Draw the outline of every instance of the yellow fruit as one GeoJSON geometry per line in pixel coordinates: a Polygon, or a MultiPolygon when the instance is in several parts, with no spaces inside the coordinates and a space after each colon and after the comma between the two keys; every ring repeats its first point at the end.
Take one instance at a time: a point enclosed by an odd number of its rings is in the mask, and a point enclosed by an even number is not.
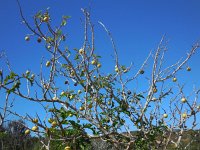
{"type": "Polygon", "coordinates": [[[32,129],[33,131],[37,131],[38,130],[38,126],[33,126],[32,129]]]}
{"type": "Polygon", "coordinates": [[[90,110],[93,106],[91,102],[88,106],[88,107],[90,110]]]}
{"type": "Polygon", "coordinates": [[[46,63],[46,67],[49,67],[51,65],[50,61],[47,61],[46,63]]]}
{"type": "Polygon", "coordinates": [[[154,97],[153,96],[152,101],[156,101],[158,99],[154,97]]]}
{"type": "Polygon", "coordinates": [[[93,59],[91,62],[92,65],[95,65],[96,63],[95,59],[94,61],[93,59]]]}
{"type": "Polygon", "coordinates": [[[66,145],[65,150],[71,150],[71,149],[68,145],[67,147],[66,145]]]}
{"type": "Polygon", "coordinates": [[[43,85],[44,89],[48,89],[48,85],[46,84],[43,85]]]}
{"type": "Polygon", "coordinates": [[[75,96],[71,95],[70,94],[69,99],[73,99],[74,97],[75,96]]]}
{"type": "Polygon", "coordinates": [[[26,74],[29,75],[30,73],[29,69],[28,71],[27,69],[26,74]]]}
{"type": "Polygon", "coordinates": [[[187,114],[185,113],[183,113],[182,116],[183,119],[186,119],[187,118],[187,114]]]}
{"type": "Polygon", "coordinates": [[[48,120],[49,123],[52,123],[53,121],[52,117],[51,119],[50,117],[48,120]]]}
{"type": "Polygon", "coordinates": [[[168,114],[163,114],[163,117],[166,118],[168,117],[168,114]]]}
{"type": "Polygon", "coordinates": [[[187,71],[191,71],[191,68],[189,67],[187,67],[187,71]]]}
{"type": "Polygon", "coordinates": [[[69,116],[70,117],[72,117],[74,115],[70,113],[69,116]]]}
{"type": "Polygon", "coordinates": [[[56,100],[54,101],[58,100],[58,97],[54,96],[53,99],[54,100],[56,100]]]}
{"type": "Polygon", "coordinates": [[[35,76],[33,73],[31,76],[32,79],[36,77],[35,76]]]}
{"type": "Polygon", "coordinates": [[[26,135],[30,134],[30,130],[28,129],[26,130],[25,131],[25,135],[26,135]]]}
{"type": "Polygon", "coordinates": [[[84,49],[81,48],[79,51],[79,54],[83,55],[84,53],[84,49]]]}
{"type": "Polygon", "coordinates": [[[182,104],[183,103],[187,102],[186,98],[183,97],[181,100],[182,104]]]}
{"type": "Polygon", "coordinates": [[[78,109],[81,111],[85,110],[84,109],[84,107],[82,106],[78,109]]]}
{"type": "Polygon", "coordinates": [[[173,80],[173,82],[176,82],[177,80],[178,79],[174,77],[173,80]]]}
{"type": "Polygon", "coordinates": [[[26,41],[29,41],[30,39],[29,35],[28,37],[27,35],[25,38],[26,41]]]}
{"type": "Polygon", "coordinates": [[[52,127],[56,127],[57,126],[57,122],[55,121],[54,121],[51,123],[52,127]]]}
{"type": "Polygon", "coordinates": [[[51,49],[51,46],[49,45],[48,44],[47,49],[51,49]]]}
{"type": "Polygon", "coordinates": [[[43,19],[44,22],[48,22],[49,20],[49,16],[45,16],[43,19]]]}
{"type": "Polygon", "coordinates": [[[34,123],[38,123],[38,119],[36,118],[31,121],[34,123]]]}
{"type": "Polygon", "coordinates": [[[154,87],[153,90],[154,93],[157,93],[157,88],[154,87]]]}
{"type": "Polygon", "coordinates": [[[65,95],[65,92],[63,90],[60,95],[63,96],[65,95]]]}
{"type": "Polygon", "coordinates": [[[115,69],[115,72],[119,72],[119,68],[117,66],[115,69]]]}
{"type": "Polygon", "coordinates": [[[101,66],[100,62],[98,65],[97,63],[97,67],[100,68],[101,66]]]}
{"type": "Polygon", "coordinates": [[[111,105],[113,103],[110,101],[108,101],[108,105],[111,105]]]}
{"type": "Polygon", "coordinates": [[[81,94],[82,93],[81,90],[78,90],[78,94],[81,94]]]}
{"type": "Polygon", "coordinates": [[[75,72],[73,71],[71,71],[70,75],[73,76],[75,75],[75,72]]]}

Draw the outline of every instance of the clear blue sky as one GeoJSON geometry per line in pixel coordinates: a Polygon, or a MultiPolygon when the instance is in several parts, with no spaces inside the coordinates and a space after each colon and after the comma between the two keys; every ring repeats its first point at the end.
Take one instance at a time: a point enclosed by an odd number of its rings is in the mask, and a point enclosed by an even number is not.
{"type": "MultiPolygon", "coordinates": [[[[83,28],[80,20],[83,16],[80,9],[90,6],[93,23],[95,24],[96,38],[96,48],[98,53],[106,57],[103,67],[109,69],[112,59],[111,55],[113,51],[112,50],[110,41],[106,34],[97,22],[99,20],[103,22],[112,33],[118,49],[121,63],[128,65],[133,62],[136,68],[141,64],[148,54],[149,51],[155,49],[163,34],[166,34],[167,40],[169,40],[167,59],[167,63],[173,63],[186,53],[191,47],[193,43],[200,39],[200,0],[169,0],[165,1],[157,0],[92,0],[44,0],[40,1],[26,0],[20,0],[26,18],[30,21],[32,16],[39,10],[44,10],[48,7],[50,7],[50,12],[55,23],[59,23],[62,15],[67,15],[71,16],[66,31],[68,34],[68,39],[65,44],[70,48],[80,48],[83,40],[83,28]]],[[[35,38],[28,43],[24,41],[24,35],[31,33],[19,22],[21,21],[16,1],[14,0],[3,0],[0,5],[0,50],[5,50],[13,68],[16,72],[21,73],[31,68],[34,72],[39,72],[39,62],[42,56],[46,56],[46,51],[42,44],[38,45],[35,38]]],[[[189,76],[187,72],[180,73],[178,78],[182,80],[191,88],[194,83],[200,88],[200,79],[199,81],[200,72],[199,67],[200,63],[199,59],[200,53],[198,52],[189,63],[192,69],[192,70],[189,76]]],[[[18,103],[16,109],[17,111],[26,112],[30,108],[24,103],[18,103]]],[[[33,111],[37,109],[36,107],[32,107],[33,111]]]]}

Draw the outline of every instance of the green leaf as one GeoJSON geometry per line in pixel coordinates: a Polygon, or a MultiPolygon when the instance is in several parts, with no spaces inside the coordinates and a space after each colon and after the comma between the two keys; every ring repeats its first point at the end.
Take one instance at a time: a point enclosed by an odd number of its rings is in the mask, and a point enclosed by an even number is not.
{"type": "Polygon", "coordinates": [[[19,76],[13,72],[10,72],[10,75],[6,76],[6,78],[4,80],[4,84],[5,84],[10,80],[15,79],[16,76],[19,76]]]}
{"type": "Polygon", "coordinates": [[[63,16],[63,19],[67,19],[71,18],[71,16],[63,16]]]}
{"type": "Polygon", "coordinates": [[[74,60],[79,60],[79,54],[76,54],[74,60]]]}
{"type": "Polygon", "coordinates": [[[68,23],[67,22],[66,20],[62,20],[62,21],[61,25],[64,26],[68,23]]]}
{"type": "Polygon", "coordinates": [[[56,34],[56,39],[58,39],[62,34],[62,30],[58,30],[56,34]]]}

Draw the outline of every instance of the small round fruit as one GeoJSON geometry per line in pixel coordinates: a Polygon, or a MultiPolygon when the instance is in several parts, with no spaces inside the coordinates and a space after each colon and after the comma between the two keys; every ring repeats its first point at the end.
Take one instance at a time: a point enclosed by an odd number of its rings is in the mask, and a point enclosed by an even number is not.
{"type": "Polygon", "coordinates": [[[69,116],[70,117],[72,117],[74,115],[70,113],[69,116]]]}
{"type": "Polygon", "coordinates": [[[80,90],[78,90],[78,94],[81,94],[83,92],[80,90]]]}
{"type": "Polygon", "coordinates": [[[174,77],[173,80],[173,82],[176,82],[177,80],[178,79],[174,77]]]}
{"type": "Polygon", "coordinates": [[[65,92],[63,90],[60,95],[63,96],[65,95],[65,92]]]}
{"type": "Polygon", "coordinates": [[[32,74],[31,77],[32,79],[35,78],[35,74],[32,74]]]}
{"type": "Polygon", "coordinates": [[[115,72],[119,72],[119,68],[117,66],[115,69],[115,72]]]}
{"type": "Polygon", "coordinates": [[[25,38],[25,41],[29,41],[30,39],[29,35],[28,37],[27,35],[25,38]]]}
{"type": "Polygon", "coordinates": [[[52,127],[56,127],[57,126],[57,122],[55,121],[54,121],[51,123],[52,127]]]}
{"type": "Polygon", "coordinates": [[[157,88],[154,87],[153,89],[153,93],[157,93],[157,88]]]}
{"type": "Polygon", "coordinates": [[[140,70],[139,72],[140,74],[144,74],[144,70],[140,70]]]}
{"type": "Polygon", "coordinates": [[[26,74],[29,75],[30,73],[29,69],[28,71],[27,69],[26,74]]]}
{"type": "Polygon", "coordinates": [[[71,94],[70,96],[69,94],[69,99],[73,99],[74,97],[75,96],[71,94]]]}
{"type": "Polygon", "coordinates": [[[184,96],[181,100],[182,103],[186,103],[187,101],[187,100],[184,96]]]}
{"type": "Polygon", "coordinates": [[[113,103],[110,101],[108,101],[108,105],[111,105],[113,103]]]}
{"type": "Polygon", "coordinates": [[[154,97],[153,96],[152,101],[156,101],[158,99],[154,97]]]}
{"type": "Polygon", "coordinates": [[[73,76],[75,75],[75,72],[73,71],[71,71],[70,75],[73,76]]]}
{"type": "Polygon", "coordinates": [[[30,130],[28,129],[26,130],[25,131],[25,135],[26,135],[30,134],[30,130]]]}
{"type": "Polygon", "coordinates": [[[49,45],[48,44],[47,49],[51,49],[51,46],[49,45]]]}
{"type": "Polygon", "coordinates": [[[37,131],[38,130],[38,126],[33,126],[32,129],[33,131],[37,131]]]}
{"type": "Polygon", "coordinates": [[[64,150],[70,150],[72,149],[68,146],[66,146],[64,150]]]}
{"type": "Polygon", "coordinates": [[[53,99],[54,101],[58,100],[58,97],[54,96],[53,99]]]}
{"type": "Polygon", "coordinates": [[[78,109],[81,111],[85,110],[84,109],[84,107],[82,106],[78,109]]]}
{"type": "Polygon", "coordinates": [[[94,61],[93,59],[91,62],[92,65],[95,65],[96,63],[95,59],[94,61]]]}
{"type": "Polygon", "coordinates": [[[163,114],[164,119],[165,118],[168,118],[168,114],[163,114]]]}
{"type": "Polygon", "coordinates": [[[43,19],[44,22],[48,22],[49,20],[49,16],[45,16],[43,19]]]}
{"type": "Polygon", "coordinates": [[[39,37],[37,40],[38,43],[41,43],[42,39],[39,37]]]}
{"type": "Polygon", "coordinates": [[[189,67],[187,67],[187,71],[191,71],[191,68],[189,67]]]}
{"type": "Polygon", "coordinates": [[[46,62],[46,67],[49,67],[51,64],[51,62],[49,61],[46,62]]]}
{"type": "Polygon", "coordinates": [[[70,94],[69,99],[73,99],[74,97],[75,96],[71,95],[70,94]]]}
{"type": "Polygon", "coordinates": [[[187,117],[187,113],[183,113],[182,116],[183,119],[186,119],[187,117]]]}
{"type": "Polygon", "coordinates": [[[88,106],[88,107],[90,110],[93,106],[91,102],[88,106]]]}
{"type": "Polygon", "coordinates": [[[34,123],[38,123],[38,119],[36,118],[31,121],[34,123]]]}
{"type": "Polygon", "coordinates": [[[100,68],[101,66],[100,62],[98,65],[97,63],[97,67],[100,68]]]}
{"type": "Polygon", "coordinates": [[[49,88],[48,84],[45,84],[43,85],[44,89],[48,89],[49,88]]]}
{"type": "Polygon", "coordinates": [[[51,119],[50,117],[48,120],[49,123],[52,123],[53,121],[52,117],[51,119]]]}
{"type": "Polygon", "coordinates": [[[81,48],[79,51],[79,54],[83,55],[84,53],[84,49],[81,48]]]}

